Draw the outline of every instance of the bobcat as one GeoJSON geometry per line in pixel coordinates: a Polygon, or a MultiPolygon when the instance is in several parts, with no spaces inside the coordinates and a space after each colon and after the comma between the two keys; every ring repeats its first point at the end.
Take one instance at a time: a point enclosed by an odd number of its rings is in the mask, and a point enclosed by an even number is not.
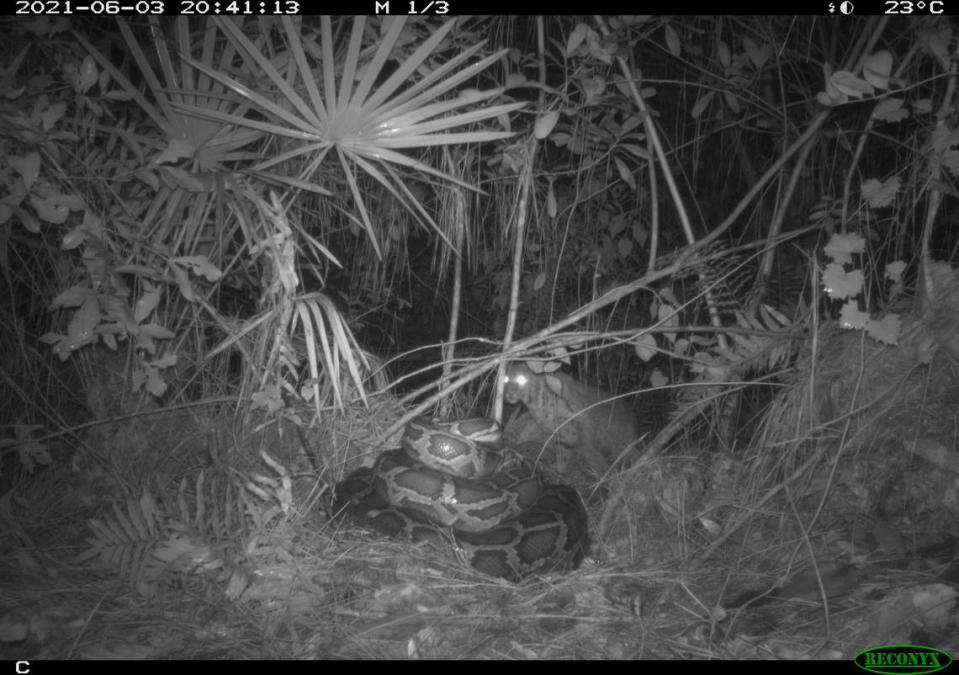
{"type": "Polygon", "coordinates": [[[620,400],[610,400],[611,395],[601,390],[584,385],[569,375],[560,372],[536,373],[523,363],[512,363],[507,367],[504,392],[505,401],[512,404],[522,402],[536,423],[549,433],[556,431],[555,437],[561,445],[580,455],[598,475],[603,475],[621,451],[639,436],[638,423],[630,408],[620,400]]]}

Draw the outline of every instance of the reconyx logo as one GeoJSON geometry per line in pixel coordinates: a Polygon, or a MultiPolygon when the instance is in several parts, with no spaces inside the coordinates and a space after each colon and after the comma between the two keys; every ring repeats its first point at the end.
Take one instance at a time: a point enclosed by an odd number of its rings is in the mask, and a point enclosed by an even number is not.
{"type": "Polygon", "coordinates": [[[856,656],[854,662],[862,669],[875,674],[901,675],[909,673],[933,673],[944,669],[950,665],[952,658],[948,653],[931,647],[915,645],[890,645],[867,649],[856,656]]]}

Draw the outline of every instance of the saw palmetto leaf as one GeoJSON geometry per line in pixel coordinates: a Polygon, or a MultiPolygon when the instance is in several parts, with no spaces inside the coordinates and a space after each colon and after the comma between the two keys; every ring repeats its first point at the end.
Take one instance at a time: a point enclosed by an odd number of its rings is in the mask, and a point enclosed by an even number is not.
{"type": "MultiPolygon", "coordinates": [[[[77,32],[76,37],[128,98],[134,101],[153,122],[161,135],[135,137],[143,146],[138,152],[151,160],[137,170],[144,180],[151,179],[158,188],[152,200],[135,219],[135,230],[156,243],[173,244],[176,252],[195,253],[201,241],[223,242],[230,239],[231,233],[210,231],[223,224],[210,219],[217,194],[216,181],[206,179],[211,175],[235,170],[239,162],[260,160],[256,146],[265,136],[264,132],[248,126],[240,126],[209,116],[202,118],[185,114],[175,108],[186,105],[199,106],[228,118],[244,118],[248,113],[249,103],[229,95],[223,84],[195,70],[183,60],[183,55],[195,55],[197,61],[214,70],[236,59],[235,48],[223,44],[211,23],[198,33],[189,31],[189,21],[181,16],[173,24],[175,53],[171,53],[157,20],[149,23],[156,58],[150,59],[130,26],[123,19],[117,19],[121,35],[148,91],[144,92],[103,54],[77,32]]],[[[219,251],[215,248],[203,250],[216,265],[219,251]]]]}
{"type": "Polygon", "coordinates": [[[245,35],[239,22],[227,19],[212,20],[245,60],[247,69],[265,78],[273,91],[256,91],[220,69],[186,56],[186,62],[244,99],[263,116],[263,120],[186,102],[176,104],[179,110],[197,117],[303,143],[251,168],[260,172],[301,157],[306,160],[294,178],[271,175],[271,179],[295,188],[319,189],[311,180],[331,150],[335,152],[371,243],[379,255],[378,235],[372,223],[357,181],[357,170],[363,171],[380,183],[423,222],[437,228],[425,211],[416,208],[397,174],[384,168],[393,165],[457,183],[455,178],[414,157],[397,151],[431,146],[492,141],[511,136],[510,131],[456,130],[516,111],[523,103],[505,104],[482,108],[476,106],[501,94],[501,89],[456,93],[456,89],[502,56],[504,50],[471,62],[483,45],[473,45],[438,66],[429,63],[455,24],[453,20],[440,27],[384,79],[384,66],[397,56],[397,42],[405,24],[405,17],[384,19],[384,32],[373,50],[361,49],[368,38],[366,17],[355,17],[346,48],[338,51],[330,17],[323,16],[317,41],[302,34],[302,26],[289,17],[281,18],[282,36],[290,54],[288,60],[277,59],[266,52],[264,41],[253,42],[245,35]]]}
{"type": "MultiPolygon", "coordinates": [[[[238,152],[262,138],[263,134],[251,128],[240,128],[217,120],[215,116],[202,119],[177,112],[173,106],[194,105],[226,115],[244,117],[249,107],[247,103],[227,97],[223,85],[205,76],[197,76],[194,70],[183,63],[177,68],[156,23],[151,22],[160,73],[156,72],[127,23],[119,19],[120,31],[151,94],[149,99],[99,51],[78,34],[78,38],[97,61],[165,134],[167,144],[179,143],[181,152],[188,148],[191,152],[192,169],[196,171],[213,171],[240,159],[248,159],[258,156],[253,150],[238,152]]],[[[187,20],[178,20],[175,26],[177,49],[182,56],[198,51],[198,59],[209,68],[215,68],[217,63],[227,63],[235,56],[232,48],[213,52],[211,44],[216,34],[211,24],[199,40],[189,33],[187,20]]]]}

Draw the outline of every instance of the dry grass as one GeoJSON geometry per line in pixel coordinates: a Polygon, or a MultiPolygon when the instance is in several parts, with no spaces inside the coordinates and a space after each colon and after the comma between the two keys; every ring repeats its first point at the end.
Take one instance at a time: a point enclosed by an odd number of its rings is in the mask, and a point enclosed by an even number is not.
{"type": "Polygon", "coordinates": [[[462,564],[451,551],[393,541],[327,517],[331,485],[378,450],[374,441],[403,411],[387,399],[377,397],[371,409],[356,407],[298,434],[292,424],[263,423],[238,436],[231,415],[156,415],[138,423],[136,435],[125,437],[116,423],[101,439],[110,470],[61,463],[17,482],[0,500],[3,527],[0,645],[9,657],[106,658],[746,658],[851,657],[867,646],[920,639],[936,646],[954,648],[956,590],[937,578],[936,556],[918,551],[956,531],[946,498],[955,475],[930,473],[924,459],[932,439],[945,432],[959,396],[893,350],[879,351],[849,334],[821,335],[819,356],[806,355],[798,376],[771,402],[753,443],[736,455],[680,446],[607,478],[588,503],[594,526],[604,510],[602,495],[629,486],[605,539],[595,542],[581,569],[513,584],[484,577],[462,564]],[[104,503],[108,493],[131,522],[156,523],[152,536],[119,533],[111,569],[96,565],[104,556],[77,563],[77,555],[91,546],[87,518],[118,521],[117,510],[104,503]],[[791,579],[792,599],[751,597],[791,579]],[[160,568],[134,564],[136,551],[168,555],[160,568]],[[132,482],[133,466],[152,466],[149,486],[132,482]],[[154,497],[152,513],[142,502],[145,492],[154,497]],[[746,599],[745,607],[729,608],[731,599],[746,599]]]}

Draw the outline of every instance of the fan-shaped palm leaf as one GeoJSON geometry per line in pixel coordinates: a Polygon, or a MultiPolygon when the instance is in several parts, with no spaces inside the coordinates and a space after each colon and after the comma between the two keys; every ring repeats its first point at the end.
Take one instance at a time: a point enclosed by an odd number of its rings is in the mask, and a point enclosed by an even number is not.
{"type": "Polygon", "coordinates": [[[297,177],[288,179],[270,176],[293,187],[316,189],[309,181],[331,149],[335,150],[371,242],[379,255],[377,239],[354,174],[356,166],[386,187],[392,195],[436,229],[435,225],[415,201],[389,165],[416,170],[453,182],[457,179],[397,150],[461,143],[477,143],[509,137],[510,132],[476,131],[448,133],[452,129],[502,115],[522,107],[522,103],[498,105],[482,109],[469,109],[500,94],[501,88],[480,92],[474,90],[449,99],[442,98],[502,56],[505,49],[469,64],[483,45],[474,45],[435,68],[426,63],[456,23],[452,20],[438,29],[383,82],[377,85],[405,24],[405,17],[384,19],[385,31],[368,62],[360,63],[366,18],[356,16],[341,65],[336,63],[331,18],[322,16],[318,45],[301,36],[301,27],[285,16],[281,23],[290,58],[281,72],[261,47],[245,36],[237,22],[225,19],[213,20],[237,50],[248,59],[248,67],[263,73],[279,94],[275,100],[246,86],[232,77],[195,59],[185,59],[197,69],[240,95],[261,111],[267,120],[254,120],[235,113],[184,103],[177,106],[185,112],[221,123],[240,126],[303,143],[254,167],[258,172],[299,157],[309,158],[297,177]],[[400,90],[417,72],[428,71],[423,78],[400,90]],[[307,56],[319,61],[320,75],[313,70],[307,56]],[[296,87],[297,81],[306,95],[301,95],[296,87]]]}
{"type": "MultiPolygon", "coordinates": [[[[227,116],[243,117],[249,109],[248,102],[232,100],[224,86],[170,55],[166,40],[154,19],[150,24],[158,66],[154,67],[128,24],[119,18],[120,31],[150,93],[149,98],[104,55],[79,34],[74,34],[129,98],[135,101],[163,134],[161,138],[127,135],[144,147],[137,152],[153,160],[137,173],[145,180],[155,172],[163,180],[151,179],[157,193],[152,202],[137,219],[138,230],[153,242],[175,243],[175,251],[190,254],[199,240],[222,241],[230,239],[228,233],[211,234],[208,230],[214,181],[203,179],[216,172],[235,170],[237,162],[259,158],[259,154],[249,147],[263,137],[263,133],[247,126],[239,127],[211,116],[203,119],[175,110],[176,105],[201,106],[227,116]]],[[[190,32],[188,19],[180,16],[174,24],[176,47],[180,54],[194,54],[208,69],[229,63],[237,56],[232,45],[217,44],[217,29],[210,23],[199,35],[190,32]]]]}

